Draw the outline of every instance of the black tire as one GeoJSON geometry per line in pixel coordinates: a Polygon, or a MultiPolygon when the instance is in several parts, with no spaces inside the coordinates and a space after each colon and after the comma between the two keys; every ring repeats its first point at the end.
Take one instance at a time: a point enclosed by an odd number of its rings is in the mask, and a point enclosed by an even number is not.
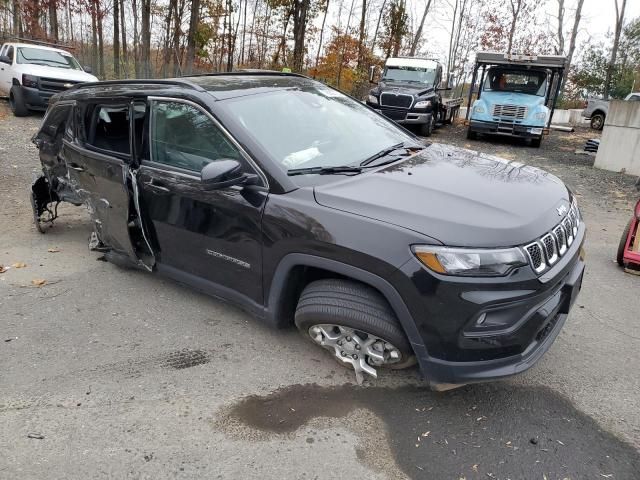
{"type": "Polygon", "coordinates": [[[405,368],[415,364],[415,357],[408,341],[393,311],[387,301],[378,291],[367,285],[356,281],[337,279],[325,279],[312,282],[306,286],[299,299],[295,314],[295,324],[304,337],[310,339],[309,330],[312,326],[320,324],[333,324],[348,327],[361,332],[371,334],[391,343],[401,352],[402,358],[396,363],[387,365],[388,368],[398,369],[405,368]]]}
{"type": "Polygon", "coordinates": [[[443,121],[443,124],[449,125],[453,124],[454,119],[457,115],[457,107],[453,107],[455,108],[450,109],[450,114],[448,118],[443,121]]]}
{"type": "Polygon", "coordinates": [[[616,260],[619,266],[624,267],[624,253],[626,242],[631,226],[633,222],[633,219],[630,219],[627,224],[624,230],[619,243],[616,256],[616,260]]]}
{"type": "Polygon", "coordinates": [[[540,148],[542,139],[542,137],[538,138],[532,138],[530,142],[530,145],[535,148],[540,148]]]}
{"type": "Polygon", "coordinates": [[[591,128],[595,130],[602,130],[604,126],[605,121],[605,117],[604,113],[598,112],[599,113],[594,113],[591,117],[590,124],[591,128]]]}
{"type": "Polygon", "coordinates": [[[469,140],[477,140],[478,137],[477,132],[470,130],[472,129],[467,129],[467,131],[466,138],[469,140]]]}
{"type": "Polygon", "coordinates": [[[39,218],[37,204],[34,192],[31,189],[30,194],[30,201],[33,213],[34,223],[36,228],[41,234],[45,234],[46,230],[40,221],[40,216],[39,218]]]}
{"type": "Polygon", "coordinates": [[[10,91],[9,99],[10,107],[15,117],[23,117],[29,115],[29,111],[25,103],[23,98],[21,89],[16,86],[13,86],[10,91]]]}
{"type": "Polygon", "coordinates": [[[432,121],[428,123],[422,124],[419,127],[419,135],[426,137],[430,137],[433,131],[434,122],[432,121]]]}

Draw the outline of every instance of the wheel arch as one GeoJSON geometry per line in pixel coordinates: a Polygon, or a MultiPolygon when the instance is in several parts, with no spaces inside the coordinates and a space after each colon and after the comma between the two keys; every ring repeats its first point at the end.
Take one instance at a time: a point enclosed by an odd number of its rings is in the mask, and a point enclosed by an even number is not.
{"type": "Polygon", "coordinates": [[[12,86],[20,86],[21,84],[19,80],[17,78],[13,77],[12,80],[12,86]]]}
{"type": "Polygon", "coordinates": [[[604,115],[602,116],[606,118],[607,114],[608,113],[603,110],[604,109],[598,108],[592,112],[591,117],[592,117],[599,114],[604,115]]]}
{"type": "Polygon", "coordinates": [[[306,270],[311,269],[324,272],[341,278],[350,279],[364,283],[378,291],[388,302],[395,314],[419,362],[427,356],[426,348],[411,314],[399,293],[392,284],[383,278],[375,274],[357,267],[334,260],[307,254],[294,253],[284,256],[276,268],[267,298],[266,312],[266,321],[279,328],[283,328],[293,323],[293,314],[299,295],[306,283],[301,283],[305,278],[306,270]]]}

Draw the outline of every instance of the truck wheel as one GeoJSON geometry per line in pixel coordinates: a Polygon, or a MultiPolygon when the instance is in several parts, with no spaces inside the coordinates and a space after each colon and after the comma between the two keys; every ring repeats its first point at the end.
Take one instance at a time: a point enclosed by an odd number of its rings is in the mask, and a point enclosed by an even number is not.
{"type": "Polygon", "coordinates": [[[540,148],[542,139],[542,137],[538,137],[540,138],[532,138],[530,141],[530,145],[535,148],[540,148]]]}
{"type": "Polygon", "coordinates": [[[10,91],[9,99],[10,107],[15,117],[20,117],[26,116],[30,113],[24,102],[21,90],[15,86],[13,86],[10,91]]]}
{"type": "Polygon", "coordinates": [[[616,260],[619,266],[624,267],[624,252],[627,240],[631,226],[633,222],[633,219],[630,219],[627,224],[620,239],[618,247],[616,256],[616,260]]]}
{"type": "Polygon", "coordinates": [[[433,122],[428,122],[430,123],[421,124],[419,127],[419,134],[422,136],[426,137],[430,137],[432,133],[433,127],[433,122]]]}
{"type": "Polygon", "coordinates": [[[386,367],[396,369],[407,368],[415,363],[415,357],[408,341],[393,311],[384,297],[372,287],[358,282],[340,279],[326,279],[313,282],[306,286],[300,297],[295,314],[295,323],[301,334],[331,352],[336,360],[346,366],[354,368],[358,383],[362,383],[365,373],[377,377],[376,367],[386,367]]]}
{"type": "Polygon", "coordinates": [[[602,113],[597,113],[593,115],[592,115],[590,123],[591,128],[595,130],[602,130],[604,126],[605,119],[605,115],[602,113]]]}
{"type": "Polygon", "coordinates": [[[470,140],[477,140],[478,137],[477,132],[473,131],[470,129],[467,130],[466,138],[470,140]]]}

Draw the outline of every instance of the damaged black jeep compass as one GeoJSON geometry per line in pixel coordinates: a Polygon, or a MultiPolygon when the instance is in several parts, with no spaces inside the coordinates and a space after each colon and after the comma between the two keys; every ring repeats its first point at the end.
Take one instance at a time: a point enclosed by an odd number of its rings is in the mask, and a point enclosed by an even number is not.
{"type": "Polygon", "coordinates": [[[44,173],[31,187],[36,225],[43,233],[57,216],[56,205],[62,201],[88,206],[94,228],[89,244],[115,263],[133,265],[164,275],[241,306],[274,327],[297,326],[301,333],[355,370],[358,381],[384,367],[403,368],[417,362],[424,377],[435,387],[497,379],[521,372],[534,365],[555,340],[579,291],[584,269],[582,250],[585,228],[574,196],[558,178],[539,169],[450,146],[425,143],[359,102],[309,78],[291,74],[249,72],[160,80],[117,81],[78,85],[54,97],[36,137],[44,173]]]}

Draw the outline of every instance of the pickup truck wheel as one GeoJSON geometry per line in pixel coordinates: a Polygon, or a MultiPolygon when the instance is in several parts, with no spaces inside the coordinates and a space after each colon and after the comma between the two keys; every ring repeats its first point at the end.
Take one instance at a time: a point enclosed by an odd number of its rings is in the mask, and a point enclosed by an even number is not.
{"type": "Polygon", "coordinates": [[[624,230],[619,243],[616,256],[616,260],[619,266],[624,267],[624,254],[626,243],[632,223],[633,223],[633,219],[630,219],[627,224],[624,230]]]}
{"type": "Polygon", "coordinates": [[[600,113],[595,113],[597,114],[592,115],[590,123],[591,128],[595,130],[602,130],[604,126],[605,118],[604,114],[600,113]]]}
{"type": "Polygon", "coordinates": [[[15,86],[11,88],[9,98],[10,107],[15,117],[20,117],[26,116],[30,113],[24,102],[21,90],[15,86]]]}
{"type": "Polygon", "coordinates": [[[295,324],[302,334],[317,344],[330,351],[338,362],[345,366],[354,368],[357,382],[361,384],[364,380],[365,373],[377,378],[376,367],[386,367],[396,369],[406,368],[414,364],[416,360],[409,343],[394,313],[386,300],[374,289],[362,283],[339,279],[325,279],[310,283],[301,294],[295,314],[295,324]]]}
{"type": "Polygon", "coordinates": [[[433,129],[433,119],[432,121],[428,123],[422,124],[419,126],[419,134],[422,136],[427,137],[431,136],[433,129]]]}

